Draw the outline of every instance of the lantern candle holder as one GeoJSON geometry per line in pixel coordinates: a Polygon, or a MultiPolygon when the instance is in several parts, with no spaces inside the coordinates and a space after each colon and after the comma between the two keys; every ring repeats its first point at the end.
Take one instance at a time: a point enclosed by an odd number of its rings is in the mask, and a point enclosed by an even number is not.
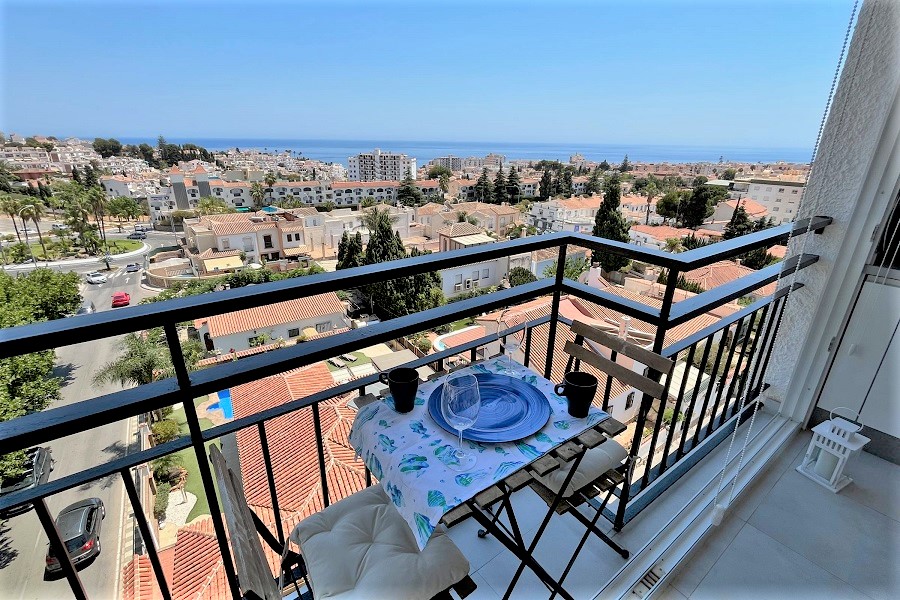
{"type": "Polygon", "coordinates": [[[848,459],[871,440],[859,433],[863,426],[836,416],[832,412],[829,419],[812,428],[813,436],[801,464],[795,469],[805,476],[836,493],[852,482],[851,478],[843,473],[848,459]]]}

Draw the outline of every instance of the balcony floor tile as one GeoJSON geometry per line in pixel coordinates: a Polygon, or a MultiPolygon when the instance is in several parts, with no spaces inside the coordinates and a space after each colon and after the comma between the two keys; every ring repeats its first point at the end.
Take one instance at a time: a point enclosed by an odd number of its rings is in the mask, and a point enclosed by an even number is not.
{"type": "Polygon", "coordinates": [[[701,582],[731,543],[745,524],[743,520],[733,517],[724,520],[718,527],[714,527],[693,551],[689,559],[680,563],[675,570],[675,580],[671,583],[673,587],[686,596],[690,596],[701,582]]]}
{"type": "Polygon", "coordinates": [[[811,438],[810,432],[804,431],[799,433],[785,443],[781,450],[771,463],[755,479],[735,503],[733,510],[734,516],[744,521],[748,520],[759,506],[766,498],[780,478],[790,469],[794,468],[798,464],[806,449],[811,438]]]}
{"type": "Polygon", "coordinates": [[[900,547],[900,523],[842,493],[835,494],[792,470],[788,470],[773,488],[766,499],[753,514],[748,523],[831,573],[875,598],[895,597],[890,590],[896,592],[899,581],[896,565],[897,551],[900,547]]]}
{"type": "Polygon", "coordinates": [[[690,596],[692,600],[729,598],[734,600],[765,598],[816,599],[821,598],[866,599],[865,595],[751,525],[745,525],[697,588],[690,596]]]}

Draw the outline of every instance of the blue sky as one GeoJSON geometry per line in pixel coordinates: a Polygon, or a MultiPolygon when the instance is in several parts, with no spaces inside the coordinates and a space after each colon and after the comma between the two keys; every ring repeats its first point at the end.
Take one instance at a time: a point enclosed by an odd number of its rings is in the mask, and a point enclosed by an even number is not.
{"type": "Polygon", "coordinates": [[[0,130],[29,134],[100,136],[236,137],[665,144],[811,148],[820,120],[852,4],[851,0],[684,2],[669,1],[569,2],[435,1],[319,2],[56,2],[3,0],[0,130]]]}

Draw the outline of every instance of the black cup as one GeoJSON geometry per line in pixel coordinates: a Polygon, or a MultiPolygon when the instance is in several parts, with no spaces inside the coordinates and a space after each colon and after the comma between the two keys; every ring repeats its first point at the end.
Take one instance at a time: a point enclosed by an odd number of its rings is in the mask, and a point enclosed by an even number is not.
{"type": "Polygon", "coordinates": [[[401,413],[406,413],[412,411],[414,404],[419,380],[418,373],[415,369],[406,367],[399,367],[387,372],[382,372],[379,376],[380,381],[389,386],[395,409],[401,413]]]}
{"type": "Polygon", "coordinates": [[[583,418],[587,417],[590,406],[595,396],[598,383],[597,378],[589,373],[574,371],[565,374],[563,383],[555,385],[554,392],[558,395],[567,397],[568,403],[568,412],[572,417],[583,418]]]}

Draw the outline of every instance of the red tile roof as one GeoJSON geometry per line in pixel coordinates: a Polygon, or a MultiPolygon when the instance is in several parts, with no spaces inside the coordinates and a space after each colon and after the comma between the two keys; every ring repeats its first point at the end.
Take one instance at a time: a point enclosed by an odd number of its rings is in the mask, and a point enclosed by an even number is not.
{"type": "MultiPolygon", "coordinates": [[[[742,277],[756,272],[748,267],[727,260],[718,262],[684,273],[686,280],[698,283],[705,291],[728,283],[742,277]]],[[[755,291],[761,295],[770,295],[777,289],[777,282],[773,282],[755,291]]]]}
{"type": "Polygon", "coordinates": [[[397,188],[401,184],[397,181],[334,181],[331,185],[332,189],[345,189],[362,188],[385,187],[397,188]]]}
{"type": "Polygon", "coordinates": [[[247,233],[253,233],[255,229],[252,223],[247,221],[232,220],[234,221],[216,222],[211,223],[210,228],[216,236],[235,235],[247,233]]]}
{"type": "Polygon", "coordinates": [[[122,569],[122,593],[124,600],[156,600],[161,599],[162,595],[157,585],[150,560],[148,555],[134,555],[132,560],[122,569]]]}
{"type": "Polygon", "coordinates": [[[441,340],[446,347],[450,348],[460,346],[485,336],[486,334],[486,330],[484,326],[474,326],[445,337],[441,340]]]}
{"type": "Polygon", "coordinates": [[[462,236],[480,234],[484,234],[484,229],[476,225],[466,222],[458,222],[445,226],[437,231],[437,235],[445,235],[452,238],[462,236]]]}
{"type": "Polygon", "coordinates": [[[759,218],[767,215],[768,211],[765,206],[762,205],[750,198],[744,198],[737,200],[729,200],[723,203],[735,210],[739,202],[740,204],[751,218],[759,218]]]}
{"type": "Polygon", "coordinates": [[[218,337],[303,320],[334,314],[344,315],[344,307],[334,292],[321,294],[213,316],[195,321],[198,327],[207,322],[211,337],[218,337]]]}
{"type": "Polygon", "coordinates": [[[177,533],[174,556],[174,575],[171,587],[172,598],[198,600],[223,600],[230,597],[217,540],[211,518],[205,518],[183,527],[177,533]]]}
{"type": "Polygon", "coordinates": [[[660,241],[664,241],[668,239],[675,238],[679,239],[695,233],[693,230],[685,228],[678,228],[665,225],[650,225],[632,224],[629,230],[641,233],[660,241]]]}

